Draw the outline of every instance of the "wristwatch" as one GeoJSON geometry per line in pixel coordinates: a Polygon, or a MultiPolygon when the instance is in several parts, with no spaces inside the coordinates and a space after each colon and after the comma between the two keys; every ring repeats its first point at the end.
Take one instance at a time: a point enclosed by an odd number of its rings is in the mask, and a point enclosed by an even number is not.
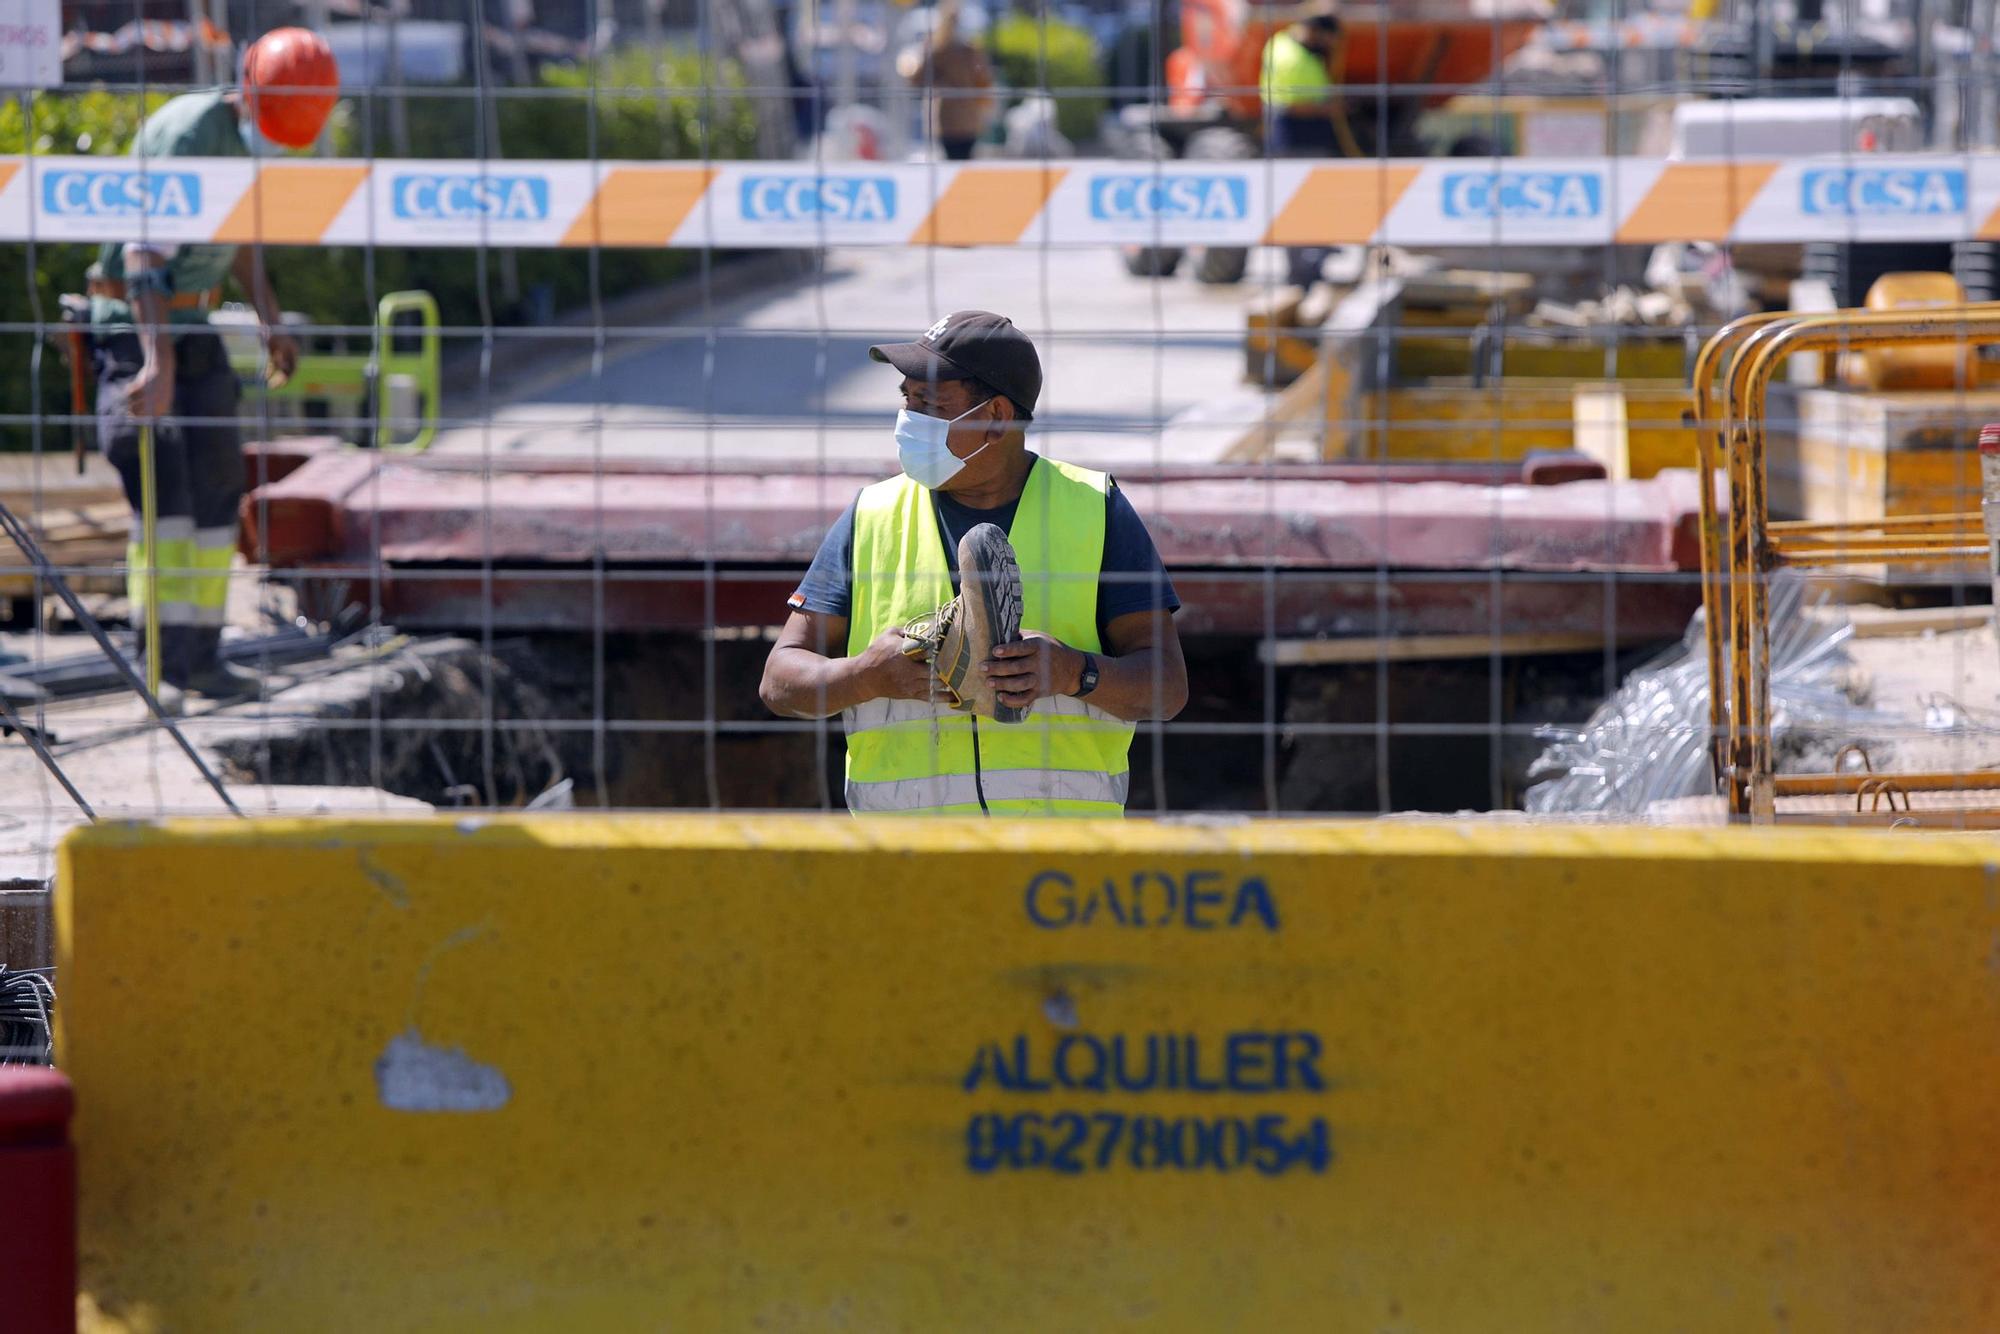
{"type": "Polygon", "coordinates": [[[1083,652],[1083,666],[1080,671],[1078,688],[1072,692],[1073,697],[1081,698],[1089,695],[1097,687],[1099,680],[1099,669],[1097,661],[1091,653],[1083,652]]]}

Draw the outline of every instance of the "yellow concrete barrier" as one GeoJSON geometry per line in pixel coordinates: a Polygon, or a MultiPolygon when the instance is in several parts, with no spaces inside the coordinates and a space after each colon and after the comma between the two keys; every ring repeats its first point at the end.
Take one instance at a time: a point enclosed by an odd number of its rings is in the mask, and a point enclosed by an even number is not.
{"type": "Polygon", "coordinates": [[[65,845],[60,896],[61,1057],[78,1085],[84,1281],[105,1325],[194,1331],[607,1330],[1993,1331],[2000,1318],[2000,842],[1869,834],[1385,825],[1023,826],[692,817],[687,819],[97,827],[65,845]]]}

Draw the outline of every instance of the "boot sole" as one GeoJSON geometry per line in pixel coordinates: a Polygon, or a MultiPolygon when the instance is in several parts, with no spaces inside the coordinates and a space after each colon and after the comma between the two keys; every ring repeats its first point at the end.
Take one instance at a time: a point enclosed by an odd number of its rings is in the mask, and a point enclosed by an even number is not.
{"type": "MultiPolygon", "coordinates": [[[[1004,531],[994,524],[980,524],[971,529],[961,540],[958,551],[962,608],[974,621],[968,628],[969,642],[993,644],[1012,643],[1020,639],[1023,593],[1017,560],[1004,531]]],[[[1004,705],[994,701],[995,721],[1003,723],[1019,723],[1029,711],[1004,705]]]]}

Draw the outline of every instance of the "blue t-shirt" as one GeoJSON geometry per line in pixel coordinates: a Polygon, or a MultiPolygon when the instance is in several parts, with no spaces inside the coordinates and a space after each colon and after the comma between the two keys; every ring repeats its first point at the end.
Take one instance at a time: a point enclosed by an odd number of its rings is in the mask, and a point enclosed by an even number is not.
{"type": "MultiPolygon", "coordinates": [[[[1097,621],[1100,637],[1111,620],[1133,612],[1177,611],[1181,605],[1149,533],[1122,491],[1114,483],[1107,492],[1107,519],[1097,601],[1097,621]]],[[[829,530],[805,576],[787,604],[795,610],[846,617],[851,613],[852,554],[855,507],[852,502],[829,530]]],[[[959,585],[954,556],[963,535],[979,523],[993,523],[1009,531],[1019,500],[987,511],[966,506],[945,492],[933,491],[932,496],[954,589],[959,585]]]]}

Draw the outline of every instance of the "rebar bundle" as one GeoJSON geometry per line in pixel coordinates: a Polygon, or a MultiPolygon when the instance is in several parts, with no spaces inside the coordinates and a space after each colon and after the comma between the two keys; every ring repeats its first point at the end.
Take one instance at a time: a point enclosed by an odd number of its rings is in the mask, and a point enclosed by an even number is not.
{"type": "Polygon", "coordinates": [[[41,970],[12,970],[0,965],[0,1063],[49,1064],[52,1060],[52,1035],[51,1020],[55,999],[53,985],[41,970]]]}

